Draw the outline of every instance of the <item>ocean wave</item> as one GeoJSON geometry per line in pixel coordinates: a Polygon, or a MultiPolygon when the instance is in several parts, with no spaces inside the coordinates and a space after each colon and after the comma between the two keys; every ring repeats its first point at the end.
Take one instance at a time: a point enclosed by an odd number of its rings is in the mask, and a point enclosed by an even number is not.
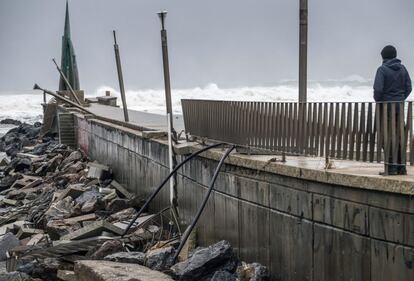
{"type": "MultiPolygon", "coordinates": [[[[172,89],[172,101],[175,114],[181,114],[181,99],[233,100],[244,101],[297,101],[298,92],[297,83],[285,81],[271,87],[254,87],[222,88],[215,84],[210,84],[204,87],[198,87],[190,89],[172,89]]],[[[361,77],[354,76],[340,81],[310,81],[308,89],[308,101],[314,102],[321,101],[325,102],[332,101],[342,101],[346,102],[353,101],[372,101],[372,85],[361,77]]],[[[40,92],[28,91],[26,92],[14,92],[0,93],[0,119],[11,118],[30,123],[42,120],[42,108],[43,96],[40,92]]],[[[161,114],[165,114],[165,95],[163,89],[145,89],[143,90],[129,90],[126,92],[127,102],[129,109],[161,114]]],[[[108,86],[102,86],[92,93],[85,93],[89,97],[105,95],[105,91],[110,91],[113,96],[121,97],[118,90],[108,86]]],[[[117,102],[121,105],[120,97],[117,102]]]]}

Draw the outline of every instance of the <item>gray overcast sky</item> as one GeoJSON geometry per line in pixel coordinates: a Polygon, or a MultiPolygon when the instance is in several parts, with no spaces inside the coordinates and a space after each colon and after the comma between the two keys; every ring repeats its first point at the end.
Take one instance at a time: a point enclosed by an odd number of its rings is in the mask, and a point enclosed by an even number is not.
{"type": "MultiPolygon", "coordinates": [[[[155,12],[162,9],[168,10],[167,25],[170,49],[170,58],[173,88],[186,88],[215,83],[223,87],[271,85],[282,79],[297,79],[298,53],[298,0],[69,0],[72,36],[78,61],[82,89],[93,91],[102,84],[117,88],[117,83],[111,29],[117,29],[127,89],[161,88],[163,84],[159,30],[160,24],[155,12]]],[[[342,78],[356,73],[371,80],[380,61],[379,51],[386,44],[391,43],[396,45],[403,63],[414,72],[414,32],[414,0],[310,0],[310,19],[309,78],[318,80],[342,78]]],[[[58,76],[51,61],[52,56],[60,59],[61,42],[64,20],[65,0],[0,0],[0,91],[30,89],[35,81],[44,87],[56,89],[58,84],[58,76]]]]}

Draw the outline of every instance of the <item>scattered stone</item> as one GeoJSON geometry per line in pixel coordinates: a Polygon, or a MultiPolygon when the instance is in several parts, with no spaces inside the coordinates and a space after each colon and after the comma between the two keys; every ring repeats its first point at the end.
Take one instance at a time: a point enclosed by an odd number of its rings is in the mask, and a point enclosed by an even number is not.
{"type": "Polygon", "coordinates": [[[106,260],[116,262],[129,263],[133,263],[137,264],[144,265],[146,255],[144,253],[140,252],[117,252],[119,253],[112,254],[105,257],[104,256],[104,260],[106,260]]]}
{"type": "Polygon", "coordinates": [[[97,251],[90,256],[92,257],[90,258],[99,260],[111,254],[112,254],[116,253],[122,250],[123,250],[123,246],[121,242],[117,240],[111,240],[106,242],[105,242],[97,251]]]}
{"type": "Polygon", "coordinates": [[[3,261],[7,259],[7,252],[11,249],[19,245],[20,245],[19,239],[14,235],[11,233],[7,233],[1,237],[0,242],[0,261],[3,261]]]}
{"type": "Polygon", "coordinates": [[[241,265],[237,268],[237,275],[240,281],[270,281],[270,275],[268,269],[264,266],[258,263],[255,263],[247,264],[243,261],[241,265]]]}
{"type": "Polygon", "coordinates": [[[1,119],[0,124],[8,125],[12,125],[19,126],[23,123],[22,122],[14,119],[8,118],[2,120],[1,119]]]}
{"type": "Polygon", "coordinates": [[[217,271],[224,270],[233,273],[236,269],[238,262],[231,246],[229,242],[224,240],[205,248],[197,249],[188,260],[178,263],[171,267],[174,278],[184,281],[189,280],[195,280],[212,274],[217,271]]]}
{"type": "Polygon", "coordinates": [[[62,161],[61,165],[64,166],[72,162],[78,161],[82,159],[83,157],[82,153],[80,151],[76,150],[77,151],[74,151],[66,158],[62,161]]]}
{"type": "Polygon", "coordinates": [[[0,273],[0,281],[31,281],[33,280],[30,276],[25,273],[21,272],[12,272],[8,273],[0,273]]]}
{"type": "Polygon", "coordinates": [[[211,279],[211,281],[238,281],[238,279],[232,274],[226,271],[216,271],[211,279]]]}
{"type": "Polygon", "coordinates": [[[110,212],[111,213],[115,213],[123,210],[129,208],[129,201],[124,199],[117,198],[115,199],[114,199],[107,205],[106,210],[110,212]]]}
{"type": "Polygon", "coordinates": [[[161,271],[166,269],[172,266],[173,264],[173,258],[175,253],[175,249],[172,247],[166,247],[164,248],[163,248],[152,250],[146,253],[146,258],[145,265],[151,269],[161,271]]]}
{"type": "Polygon", "coordinates": [[[6,176],[0,180],[0,191],[10,188],[18,178],[20,176],[16,175],[10,175],[6,176]]]}
{"type": "Polygon", "coordinates": [[[58,270],[57,273],[57,277],[60,279],[58,280],[69,281],[77,281],[74,271],[64,270],[58,270]]]}
{"type": "Polygon", "coordinates": [[[149,269],[148,268],[137,264],[121,263],[106,261],[78,261],[75,265],[75,274],[78,281],[100,281],[104,280],[109,281],[171,281],[174,279],[163,273],[149,269]]]}

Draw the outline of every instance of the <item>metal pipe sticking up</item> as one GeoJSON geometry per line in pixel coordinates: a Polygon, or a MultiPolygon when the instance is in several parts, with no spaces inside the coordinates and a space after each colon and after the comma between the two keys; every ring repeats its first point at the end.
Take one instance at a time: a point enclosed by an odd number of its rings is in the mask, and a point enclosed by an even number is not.
{"type": "Polygon", "coordinates": [[[120,55],[119,47],[117,43],[116,35],[116,31],[114,30],[113,29],[114,45],[115,57],[117,69],[119,84],[121,96],[122,101],[123,105],[124,116],[125,122],[129,122],[129,118],[126,100],[124,84],[122,69],[120,55]]]}
{"type": "Polygon", "coordinates": [[[35,84],[33,88],[35,90],[40,90],[54,97],[71,105],[87,113],[95,116],[96,115],[92,112],[70,100],[57,94],[57,93],[41,88],[39,85],[35,84]]]}
{"type": "Polygon", "coordinates": [[[165,28],[165,20],[167,15],[167,11],[162,11],[157,13],[161,21],[161,28],[162,26],[161,33],[162,52],[163,60],[164,81],[165,87],[166,109],[167,112],[170,116],[170,124],[174,138],[177,140],[177,135],[174,128],[173,123],[172,101],[171,98],[171,88],[170,75],[169,64],[168,49],[167,32],[165,28]]]}
{"type": "Polygon", "coordinates": [[[299,102],[303,103],[307,102],[307,60],[308,54],[307,56],[308,48],[308,0],[300,0],[300,17],[299,52],[299,102]]]}
{"type": "Polygon", "coordinates": [[[156,196],[162,189],[169,180],[182,166],[195,157],[200,154],[206,151],[219,146],[224,145],[224,143],[220,143],[212,145],[211,145],[204,148],[192,154],[187,158],[175,167],[174,169],[153,192],[135,216],[130,222],[128,226],[125,230],[121,237],[125,236],[128,232],[131,227],[139,217],[149,205],[156,196]]]}
{"type": "Polygon", "coordinates": [[[188,227],[184,233],[183,237],[180,242],[180,244],[175,253],[173,260],[175,262],[177,259],[188,238],[193,230],[202,214],[207,203],[212,192],[217,178],[222,166],[223,166],[225,160],[229,155],[236,147],[236,146],[232,145],[226,152],[221,159],[216,169],[207,192],[199,209],[198,210],[196,215],[189,227],[188,227]]]}
{"type": "Polygon", "coordinates": [[[79,105],[81,105],[81,103],[73,89],[66,77],[64,73],[62,71],[56,62],[57,61],[53,58],[52,60],[54,63],[63,80],[74,98],[79,105]]]}

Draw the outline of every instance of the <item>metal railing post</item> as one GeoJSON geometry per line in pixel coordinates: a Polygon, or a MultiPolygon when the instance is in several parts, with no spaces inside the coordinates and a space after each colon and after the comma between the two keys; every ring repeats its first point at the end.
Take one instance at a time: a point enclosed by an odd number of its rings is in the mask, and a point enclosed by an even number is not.
{"type": "Polygon", "coordinates": [[[171,115],[170,116],[170,125],[175,139],[176,137],[176,133],[174,129],[173,122],[172,102],[171,97],[171,88],[170,75],[169,64],[168,49],[167,32],[165,28],[165,20],[167,15],[167,11],[162,11],[157,13],[161,21],[161,36],[162,52],[163,62],[164,80],[165,88],[166,108],[167,114],[171,115]]]}
{"type": "Polygon", "coordinates": [[[119,83],[120,91],[123,107],[124,114],[124,118],[125,122],[129,122],[129,118],[126,100],[124,84],[122,69],[120,55],[119,47],[117,43],[116,34],[115,30],[113,31],[114,43],[114,47],[115,57],[117,69],[119,83]]]}

